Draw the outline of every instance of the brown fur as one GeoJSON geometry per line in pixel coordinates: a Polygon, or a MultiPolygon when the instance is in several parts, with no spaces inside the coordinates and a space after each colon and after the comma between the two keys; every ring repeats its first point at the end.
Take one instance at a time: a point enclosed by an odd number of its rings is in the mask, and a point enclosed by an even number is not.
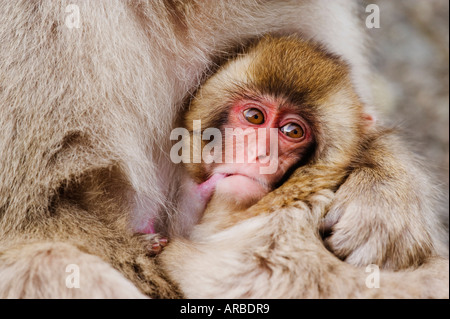
{"type": "MultiPolygon", "coordinates": [[[[402,156],[404,151],[393,132],[376,127],[369,127],[364,117],[362,104],[351,86],[346,65],[338,58],[331,56],[315,45],[294,37],[282,38],[266,37],[246,54],[229,63],[204,85],[194,99],[186,116],[188,129],[191,120],[200,119],[205,123],[218,123],[217,119],[241,92],[254,96],[268,95],[282,98],[298,107],[298,113],[312,122],[313,132],[316,142],[312,157],[294,172],[285,183],[248,209],[230,208],[227,199],[214,195],[200,223],[191,234],[191,241],[177,240],[161,255],[166,268],[187,296],[193,298],[225,297],[238,298],[397,298],[448,298],[448,260],[438,257],[428,218],[433,222],[435,218],[426,207],[420,206],[412,210],[401,210],[410,206],[427,204],[416,199],[415,188],[426,188],[429,184],[411,185],[406,181],[415,179],[416,168],[402,156]],[[412,269],[396,274],[386,271],[381,272],[382,284],[381,290],[370,290],[365,285],[363,271],[340,261],[326,251],[319,235],[320,224],[327,220],[327,214],[335,214],[332,207],[346,201],[351,205],[358,205],[368,216],[358,215],[354,210],[344,211],[331,230],[336,233],[326,239],[328,246],[338,257],[358,266],[375,264],[387,269],[412,269]],[[180,257],[185,262],[181,265],[174,264],[180,257]],[[379,210],[389,204],[395,205],[384,211],[379,210]],[[392,203],[392,194],[399,198],[392,203]]],[[[201,164],[189,164],[188,169],[192,175],[201,170],[201,164]]]]}
{"type": "MultiPolygon", "coordinates": [[[[269,39],[260,43],[249,69],[250,83],[256,82],[255,86],[263,93],[281,94],[300,107],[299,112],[314,124],[316,140],[316,153],[311,160],[314,165],[323,165],[332,177],[337,168],[342,177],[334,179],[336,185],[330,190],[335,190],[344,181],[343,177],[349,175],[338,192],[326,221],[336,223],[333,227],[331,237],[327,239],[328,247],[340,258],[356,265],[376,264],[385,268],[396,270],[422,264],[429,257],[442,253],[441,231],[432,198],[433,186],[400,140],[392,131],[379,126],[369,126],[364,117],[362,104],[351,86],[345,64],[338,58],[324,52],[322,48],[315,46],[311,49],[308,44],[294,39],[269,39]],[[351,211],[347,206],[357,207],[357,211],[351,211]]],[[[308,174],[302,173],[305,183],[299,184],[304,192],[307,185],[318,183],[313,175],[308,183],[308,174]]],[[[321,189],[319,184],[311,193],[321,189]]]]}
{"type": "Polygon", "coordinates": [[[194,231],[190,240],[178,240],[171,243],[160,257],[172,278],[177,281],[185,295],[190,298],[379,298],[448,298],[449,294],[448,260],[440,258],[429,258],[419,268],[395,272],[385,270],[380,272],[380,287],[371,289],[366,286],[368,274],[363,267],[355,267],[338,259],[325,249],[317,230],[321,217],[333,198],[333,193],[326,191],[315,193],[307,202],[299,201],[292,203],[292,196],[298,195],[290,189],[292,185],[285,184],[276,192],[272,193],[265,198],[270,202],[270,209],[264,204],[254,206],[249,210],[257,210],[257,216],[222,231],[213,234],[209,233],[210,223],[201,225],[194,231]],[[178,263],[180,257],[184,263],[178,263]]]}
{"type": "Polygon", "coordinates": [[[178,291],[155,266],[156,260],[147,258],[143,240],[133,234],[145,218],[151,217],[161,221],[159,230],[176,234],[184,231],[185,221],[174,212],[178,199],[179,170],[168,159],[170,144],[169,135],[186,95],[197,87],[218,56],[233,51],[235,47],[269,32],[280,34],[300,33],[307,38],[314,38],[351,63],[353,80],[365,101],[370,101],[364,43],[358,18],[354,15],[355,3],[350,0],[335,1],[321,0],[264,1],[192,0],[188,1],[140,0],[131,1],[85,0],[56,1],[50,0],[0,0],[0,40],[0,226],[0,296],[12,298],[23,297],[143,297],[142,293],[155,297],[179,297],[178,291]],[[57,275],[69,263],[81,266],[82,288],[76,291],[68,289],[57,275]],[[65,9],[70,3],[80,7],[80,29],[69,29],[65,24],[65,9]],[[336,36],[335,30],[342,30],[342,36],[336,36]]]}

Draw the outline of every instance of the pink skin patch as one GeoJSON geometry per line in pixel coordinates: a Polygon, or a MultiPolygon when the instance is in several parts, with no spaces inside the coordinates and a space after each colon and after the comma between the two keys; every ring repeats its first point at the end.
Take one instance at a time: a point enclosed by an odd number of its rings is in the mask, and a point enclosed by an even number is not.
{"type": "MultiPolygon", "coordinates": [[[[191,221],[196,220],[196,216],[201,216],[215,191],[238,202],[244,202],[258,200],[268,193],[270,186],[275,184],[293,164],[299,160],[312,142],[312,133],[306,121],[298,114],[295,107],[291,106],[283,100],[276,100],[265,98],[260,101],[245,99],[239,101],[233,106],[225,129],[233,129],[238,128],[244,130],[249,128],[258,129],[265,129],[269,132],[274,129],[278,134],[276,154],[267,154],[267,150],[272,151],[272,138],[267,134],[265,139],[258,139],[258,145],[252,146],[256,149],[247,149],[248,144],[239,145],[235,142],[231,143],[225,151],[232,151],[232,154],[237,154],[237,147],[244,147],[244,154],[247,154],[247,162],[242,163],[233,158],[234,163],[207,166],[207,172],[215,172],[209,179],[199,185],[192,181],[181,185],[184,189],[186,196],[182,204],[191,221]],[[254,124],[247,119],[244,112],[249,109],[258,110],[265,120],[260,124],[254,124]],[[298,138],[291,137],[283,132],[281,128],[294,124],[301,128],[304,134],[298,138]],[[261,173],[261,169],[272,163],[261,160],[271,156],[277,156],[276,169],[273,173],[261,173]],[[260,154],[259,150],[265,152],[260,154]],[[248,154],[252,154],[250,159],[248,154]]],[[[155,233],[154,220],[150,219],[147,223],[143,223],[142,229],[144,233],[151,234],[155,233]]],[[[371,117],[367,115],[366,120],[371,121],[371,117]]]]}
{"type": "Polygon", "coordinates": [[[148,220],[147,224],[140,232],[144,234],[155,234],[154,224],[154,220],[153,219],[149,219],[151,220],[148,220]]]}
{"type": "MultiPolygon", "coordinates": [[[[198,209],[203,211],[207,204],[211,198],[215,190],[217,183],[221,180],[228,176],[226,174],[217,173],[212,175],[209,179],[201,184],[192,183],[192,187],[191,185],[188,192],[191,200],[197,203],[193,209],[196,210],[198,209]]],[[[139,231],[140,233],[149,234],[155,234],[154,219],[149,219],[145,225],[139,231]]]]}
{"type": "Polygon", "coordinates": [[[216,173],[211,176],[208,180],[197,186],[197,191],[199,195],[201,200],[205,202],[205,204],[209,201],[215,189],[218,182],[219,181],[223,179],[227,176],[226,174],[216,173]]]}

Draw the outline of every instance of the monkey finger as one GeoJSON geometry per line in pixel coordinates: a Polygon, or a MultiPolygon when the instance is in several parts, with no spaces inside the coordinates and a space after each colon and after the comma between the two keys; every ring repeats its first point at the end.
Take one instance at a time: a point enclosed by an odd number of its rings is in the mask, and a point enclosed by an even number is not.
{"type": "Polygon", "coordinates": [[[162,251],[163,247],[158,243],[154,243],[148,246],[149,254],[153,256],[158,254],[162,251]]]}
{"type": "Polygon", "coordinates": [[[141,234],[142,238],[149,243],[150,243],[150,245],[154,243],[157,243],[164,247],[168,244],[169,241],[168,238],[159,234],[141,234]]]}
{"type": "Polygon", "coordinates": [[[150,234],[148,235],[144,235],[144,239],[148,242],[146,246],[147,249],[150,255],[153,256],[158,254],[162,252],[163,248],[166,247],[169,241],[167,237],[160,236],[159,234],[150,234]]]}
{"type": "Polygon", "coordinates": [[[168,242],[168,238],[164,237],[160,237],[158,240],[158,244],[162,247],[165,248],[163,247],[167,246],[168,242]]]}

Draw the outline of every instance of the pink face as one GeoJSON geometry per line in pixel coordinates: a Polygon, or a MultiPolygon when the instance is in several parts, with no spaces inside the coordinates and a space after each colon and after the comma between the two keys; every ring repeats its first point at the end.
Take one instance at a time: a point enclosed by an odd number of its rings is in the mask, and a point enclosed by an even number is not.
{"type": "Polygon", "coordinates": [[[292,107],[280,100],[266,99],[259,101],[244,99],[237,102],[232,106],[227,123],[223,129],[235,129],[239,128],[243,130],[242,135],[246,137],[238,142],[239,138],[232,139],[230,143],[225,142],[223,163],[204,164],[206,171],[211,175],[210,179],[201,185],[202,189],[215,190],[216,194],[221,194],[231,198],[237,202],[255,202],[266,194],[282,179],[286,172],[302,158],[312,141],[312,134],[307,122],[292,107]],[[244,154],[243,163],[236,159],[239,153],[244,154]],[[251,135],[258,137],[251,144],[247,138],[251,135]],[[232,161],[224,159],[227,154],[232,154],[232,161]],[[268,169],[270,165],[274,166],[269,170],[268,169]],[[277,135],[271,137],[271,133],[277,135]],[[268,174],[264,172],[272,171],[268,174]]]}

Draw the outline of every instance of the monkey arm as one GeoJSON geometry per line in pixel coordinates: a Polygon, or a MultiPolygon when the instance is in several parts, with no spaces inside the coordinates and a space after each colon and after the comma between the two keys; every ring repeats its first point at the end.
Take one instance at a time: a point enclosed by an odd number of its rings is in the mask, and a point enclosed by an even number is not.
{"type": "Polygon", "coordinates": [[[216,218],[207,218],[194,228],[190,240],[174,240],[159,257],[171,278],[177,283],[188,298],[447,298],[449,294],[448,277],[448,260],[433,257],[425,258],[423,264],[416,269],[393,273],[385,270],[380,271],[380,288],[372,289],[367,283],[369,276],[365,269],[356,267],[339,259],[325,248],[319,233],[319,227],[323,217],[335,199],[335,190],[347,176],[345,168],[317,165],[307,165],[298,169],[287,182],[244,212],[230,224],[229,213],[213,212],[216,218]],[[228,224],[228,227],[218,228],[217,224],[228,224]],[[182,265],[177,262],[180,258],[184,261],[182,265]]]}
{"type": "Polygon", "coordinates": [[[337,192],[325,220],[331,234],[326,240],[328,248],[341,259],[355,265],[376,264],[387,269],[401,269],[422,264],[429,257],[438,254],[440,244],[438,218],[435,205],[435,190],[414,156],[405,148],[405,144],[392,134],[382,134],[370,142],[359,158],[355,168],[337,192]]]}
{"type": "MultiPolygon", "coordinates": [[[[448,298],[448,261],[441,259],[431,259],[417,270],[398,272],[380,271],[380,289],[370,289],[366,283],[369,275],[364,268],[358,268],[341,261],[325,249],[317,230],[320,219],[333,197],[333,193],[325,190],[311,196],[308,203],[302,201],[288,202],[281,200],[266,209],[266,213],[257,214],[253,217],[209,236],[196,237],[194,241],[174,240],[159,257],[172,279],[177,282],[187,298],[448,298]],[[180,257],[184,263],[179,263],[180,257]]],[[[256,204],[253,209],[263,209],[256,204]]]]}

